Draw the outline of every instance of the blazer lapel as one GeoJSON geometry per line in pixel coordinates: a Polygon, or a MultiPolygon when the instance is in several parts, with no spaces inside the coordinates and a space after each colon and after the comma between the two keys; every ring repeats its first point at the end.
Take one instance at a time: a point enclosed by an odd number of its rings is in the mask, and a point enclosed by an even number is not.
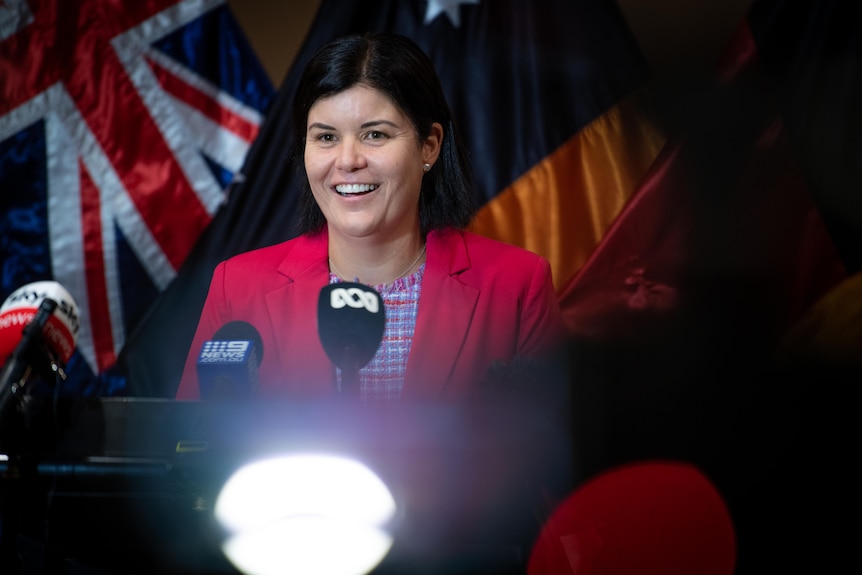
{"type": "Polygon", "coordinates": [[[266,305],[268,309],[281,359],[281,369],[292,393],[317,395],[330,394],[335,390],[335,369],[322,347],[317,332],[317,309],[320,290],[328,283],[327,248],[326,233],[302,239],[287,255],[279,266],[277,271],[287,279],[284,285],[266,294],[266,305]],[[304,331],[298,331],[296,326],[301,326],[304,331]]]}
{"type": "Polygon", "coordinates": [[[438,396],[450,380],[474,316],[479,290],[460,281],[459,274],[471,266],[462,235],[456,231],[438,231],[429,233],[427,240],[427,260],[413,340],[407,366],[403,398],[425,398],[438,396]]]}

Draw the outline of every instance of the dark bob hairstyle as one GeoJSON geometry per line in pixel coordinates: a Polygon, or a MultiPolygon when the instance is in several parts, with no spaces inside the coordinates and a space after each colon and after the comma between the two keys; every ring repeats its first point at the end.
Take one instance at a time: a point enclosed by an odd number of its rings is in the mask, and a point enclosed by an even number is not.
{"type": "Polygon", "coordinates": [[[472,219],[476,210],[471,171],[466,151],[456,131],[454,121],[433,64],[417,44],[402,35],[384,33],[344,36],[326,45],[315,54],[304,69],[293,100],[292,121],[297,133],[291,156],[297,167],[302,183],[300,206],[299,234],[321,231],[326,221],[311,192],[304,166],[305,133],[309,111],[318,100],[337,94],[357,85],[363,85],[385,93],[411,121],[421,142],[428,136],[434,122],[440,123],[444,133],[440,155],[434,166],[423,178],[419,202],[420,224],[423,237],[430,231],[450,227],[465,228],[472,219]]]}

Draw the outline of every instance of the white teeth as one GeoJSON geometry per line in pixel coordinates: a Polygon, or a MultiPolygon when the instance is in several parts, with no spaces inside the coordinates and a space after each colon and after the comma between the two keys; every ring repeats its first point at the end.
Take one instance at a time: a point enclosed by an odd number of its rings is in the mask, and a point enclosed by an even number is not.
{"type": "Polygon", "coordinates": [[[338,193],[344,195],[364,193],[372,191],[378,187],[376,185],[364,184],[345,184],[341,185],[337,185],[335,188],[338,193]]]}

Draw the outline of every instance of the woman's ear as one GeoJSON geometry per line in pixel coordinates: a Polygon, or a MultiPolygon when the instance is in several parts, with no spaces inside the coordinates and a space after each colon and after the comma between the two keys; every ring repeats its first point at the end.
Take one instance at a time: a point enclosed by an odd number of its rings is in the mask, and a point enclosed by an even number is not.
{"type": "Polygon", "coordinates": [[[440,123],[435,122],[432,125],[428,135],[422,143],[422,148],[423,162],[433,166],[439,156],[443,140],[443,129],[440,123]]]}

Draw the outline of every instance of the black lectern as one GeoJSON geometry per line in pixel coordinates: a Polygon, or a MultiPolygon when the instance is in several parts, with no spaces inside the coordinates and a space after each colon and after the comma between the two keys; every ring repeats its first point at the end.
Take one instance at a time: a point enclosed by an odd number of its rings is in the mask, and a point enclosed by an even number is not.
{"type": "Polygon", "coordinates": [[[564,496],[570,485],[570,436],[564,407],[527,402],[489,401],[452,405],[440,403],[369,405],[340,401],[274,401],[192,402],[139,398],[75,399],[53,406],[41,421],[21,422],[31,435],[30,441],[2,442],[8,448],[0,467],[3,521],[1,535],[4,565],[43,566],[48,573],[236,573],[219,549],[223,534],[213,517],[213,503],[226,479],[243,463],[278,453],[309,451],[345,454],[367,463],[392,490],[400,510],[393,532],[394,545],[374,573],[433,572],[484,573],[522,572],[528,549],[555,501],[564,496]]]}

